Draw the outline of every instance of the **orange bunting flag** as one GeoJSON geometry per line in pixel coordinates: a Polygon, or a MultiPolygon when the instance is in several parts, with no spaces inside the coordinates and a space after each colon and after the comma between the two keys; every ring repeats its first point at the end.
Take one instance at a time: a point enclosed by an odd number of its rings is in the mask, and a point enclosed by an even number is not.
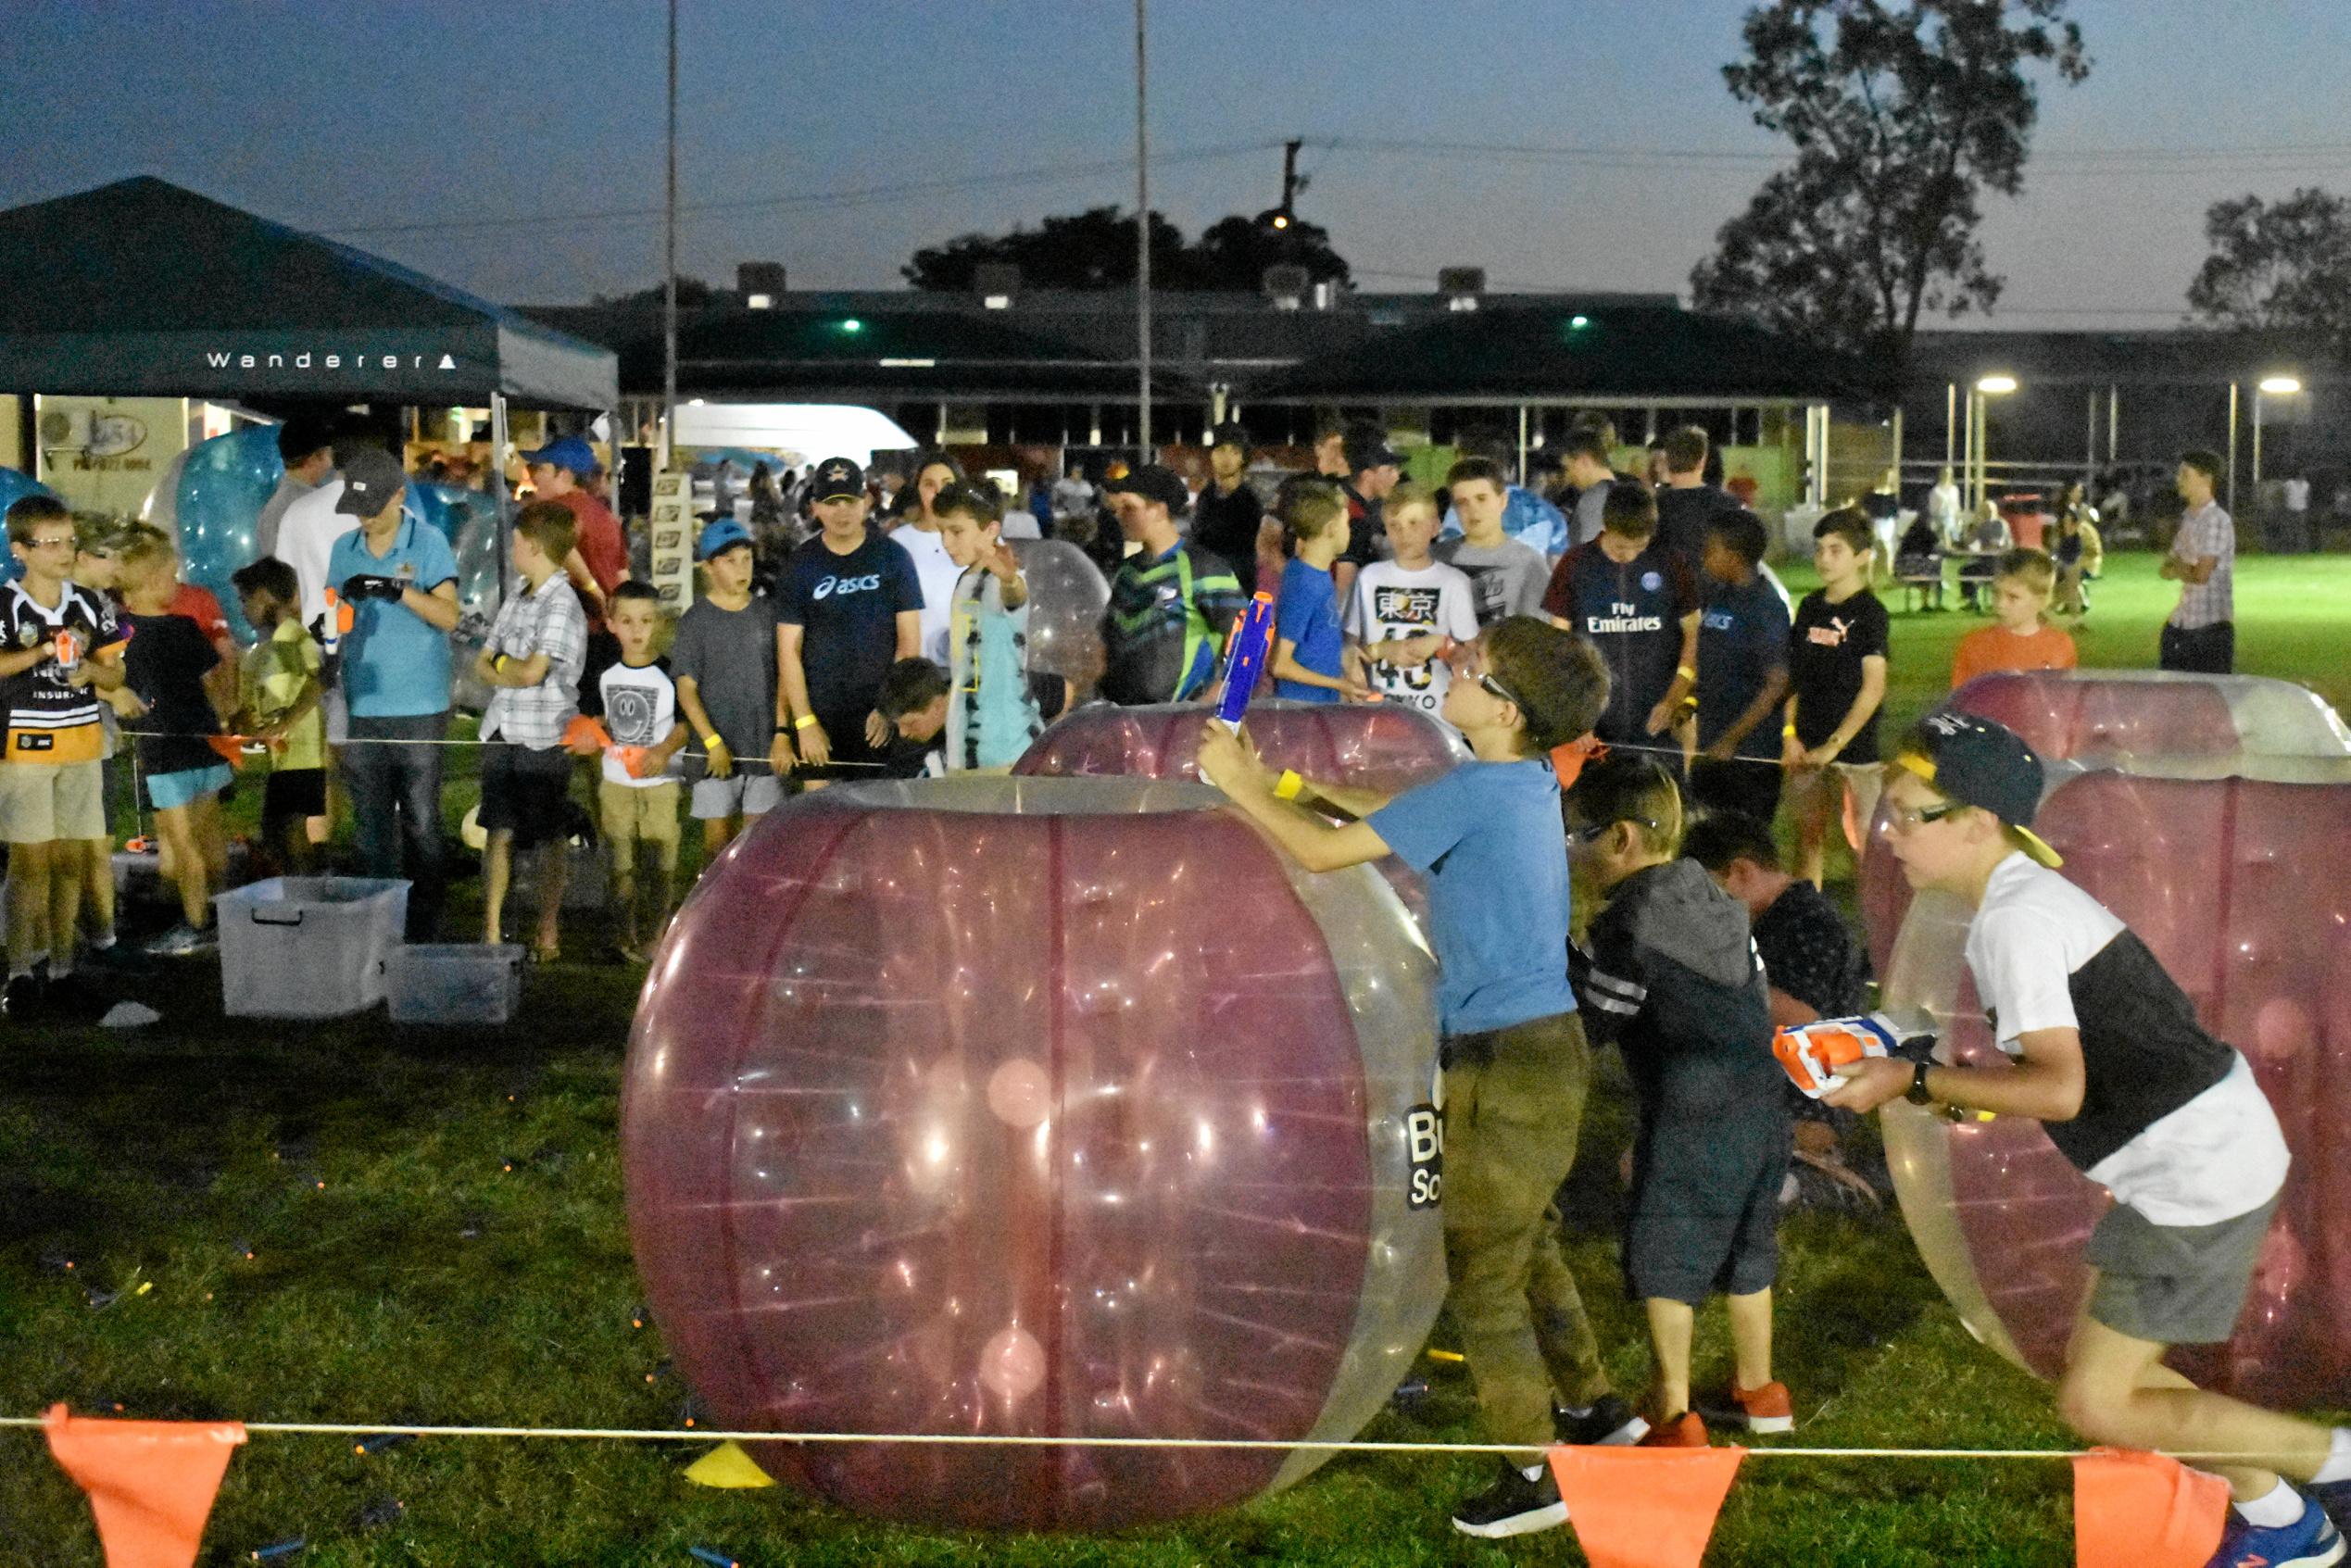
{"type": "Polygon", "coordinates": [[[576,713],[567,723],[562,738],[563,745],[569,749],[578,752],[600,750],[612,745],[611,738],[601,721],[589,715],[576,713]]]}
{"type": "Polygon", "coordinates": [[[1553,748],[1550,756],[1562,790],[1572,788],[1585,765],[1606,756],[1609,749],[1590,733],[1553,748]]]}
{"type": "Polygon", "coordinates": [[[2077,1562],[2081,1568],[2199,1568],[2212,1558],[2221,1540],[2230,1495],[2226,1482],[2217,1476],[2191,1469],[2172,1458],[2150,1452],[2100,1448],[2074,1459],[2077,1562]]]}
{"type": "Polygon", "coordinates": [[[192,1568],[213,1501],[234,1447],[246,1441],[242,1423],[185,1423],[112,1420],[73,1416],[59,1403],[44,1414],[47,1440],[57,1462],[88,1496],[108,1568],[192,1568]]]}
{"type": "Polygon", "coordinates": [[[1716,1516],[1746,1450],[1738,1447],[1688,1449],[1561,1445],[1549,1449],[1549,1460],[1578,1539],[1593,1568],[1698,1568],[1715,1526],[1716,1516]]]}

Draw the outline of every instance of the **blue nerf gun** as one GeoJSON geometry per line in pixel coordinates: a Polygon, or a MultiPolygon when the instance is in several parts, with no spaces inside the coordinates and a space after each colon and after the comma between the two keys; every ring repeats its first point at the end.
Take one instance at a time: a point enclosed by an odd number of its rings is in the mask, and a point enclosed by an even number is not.
{"type": "Polygon", "coordinates": [[[1268,593],[1257,592],[1236,626],[1229,646],[1226,684],[1214,716],[1230,729],[1238,732],[1273,644],[1275,602],[1268,593]]]}

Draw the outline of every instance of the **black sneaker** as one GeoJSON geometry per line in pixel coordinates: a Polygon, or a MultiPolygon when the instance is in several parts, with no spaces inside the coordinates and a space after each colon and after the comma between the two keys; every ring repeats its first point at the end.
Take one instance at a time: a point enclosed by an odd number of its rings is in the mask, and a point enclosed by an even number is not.
{"type": "Polygon", "coordinates": [[[94,1022],[105,1015],[113,1002],[94,988],[75,971],[63,975],[49,977],[44,987],[42,1007],[47,1016],[68,1022],[94,1022]]]}
{"type": "Polygon", "coordinates": [[[1567,1511],[1549,1466],[1544,1464],[1538,1479],[1529,1480],[1517,1466],[1504,1462],[1496,1483],[1458,1508],[1452,1518],[1456,1530],[1480,1538],[1499,1538],[1528,1534],[1560,1525],[1567,1521],[1567,1511]]]}
{"type": "Polygon", "coordinates": [[[1649,1430],[1649,1424],[1617,1395],[1610,1394],[1600,1399],[1587,1412],[1578,1415],[1553,1405],[1554,1430],[1560,1443],[1577,1446],[1628,1446],[1638,1444],[1649,1430]]]}
{"type": "Polygon", "coordinates": [[[31,973],[10,976],[0,990],[0,1015],[20,1023],[31,1022],[42,1012],[44,987],[40,978],[31,973]]]}

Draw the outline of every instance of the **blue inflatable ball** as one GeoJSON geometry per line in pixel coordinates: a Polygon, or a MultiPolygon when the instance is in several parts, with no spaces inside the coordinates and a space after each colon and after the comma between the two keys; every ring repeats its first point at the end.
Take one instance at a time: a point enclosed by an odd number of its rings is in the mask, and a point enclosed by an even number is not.
{"type": "Polygon", "coordinates": [[[221,603],[234,635],[244,644],[255,641],[255,633],[244,620],[231,579],[233,572],[256,558],[256,526],[259,511],[284,473],[274,426],[254,426],[207,440],[188,451],[174,490],[173,519],[183,579],[210,590],[221,603]]]}
{"type": "MultiPolygon", "coordinates": [[[[54,492],[20,470],[0,466],[0,516],[19,499],[29,495],[54,495],[54,492]]],[[[0,551],[0,583],[10,583],[21,574],[21,565],[17,559],[13,550],[0,551]]]]}
{"type": "Polygon", "coordinates": [[[434,528],[447,539],[458,560],[459,603],[468,617],[480,614],[485,622],[495,618],[500,600],[500,555],[496,507],[487,492],[414,481],[408,485],[405,510],[421,523],[434,528]]]}

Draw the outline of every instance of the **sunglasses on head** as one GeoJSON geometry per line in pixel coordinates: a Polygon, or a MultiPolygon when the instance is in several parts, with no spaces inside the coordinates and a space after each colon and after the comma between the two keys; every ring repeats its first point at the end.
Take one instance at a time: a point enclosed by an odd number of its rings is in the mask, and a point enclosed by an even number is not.
{"type": "Polygon", "coordinates": [[[1585,825],[1569,830],[1569,837],[1576,843],[1588,845],[1596,842],[1618,822],[1633,822],[1652,833],[1663,833],[1662,825],[1650,819],[1639,817],[1618,817],[1603,822],[1585,825]]]}

